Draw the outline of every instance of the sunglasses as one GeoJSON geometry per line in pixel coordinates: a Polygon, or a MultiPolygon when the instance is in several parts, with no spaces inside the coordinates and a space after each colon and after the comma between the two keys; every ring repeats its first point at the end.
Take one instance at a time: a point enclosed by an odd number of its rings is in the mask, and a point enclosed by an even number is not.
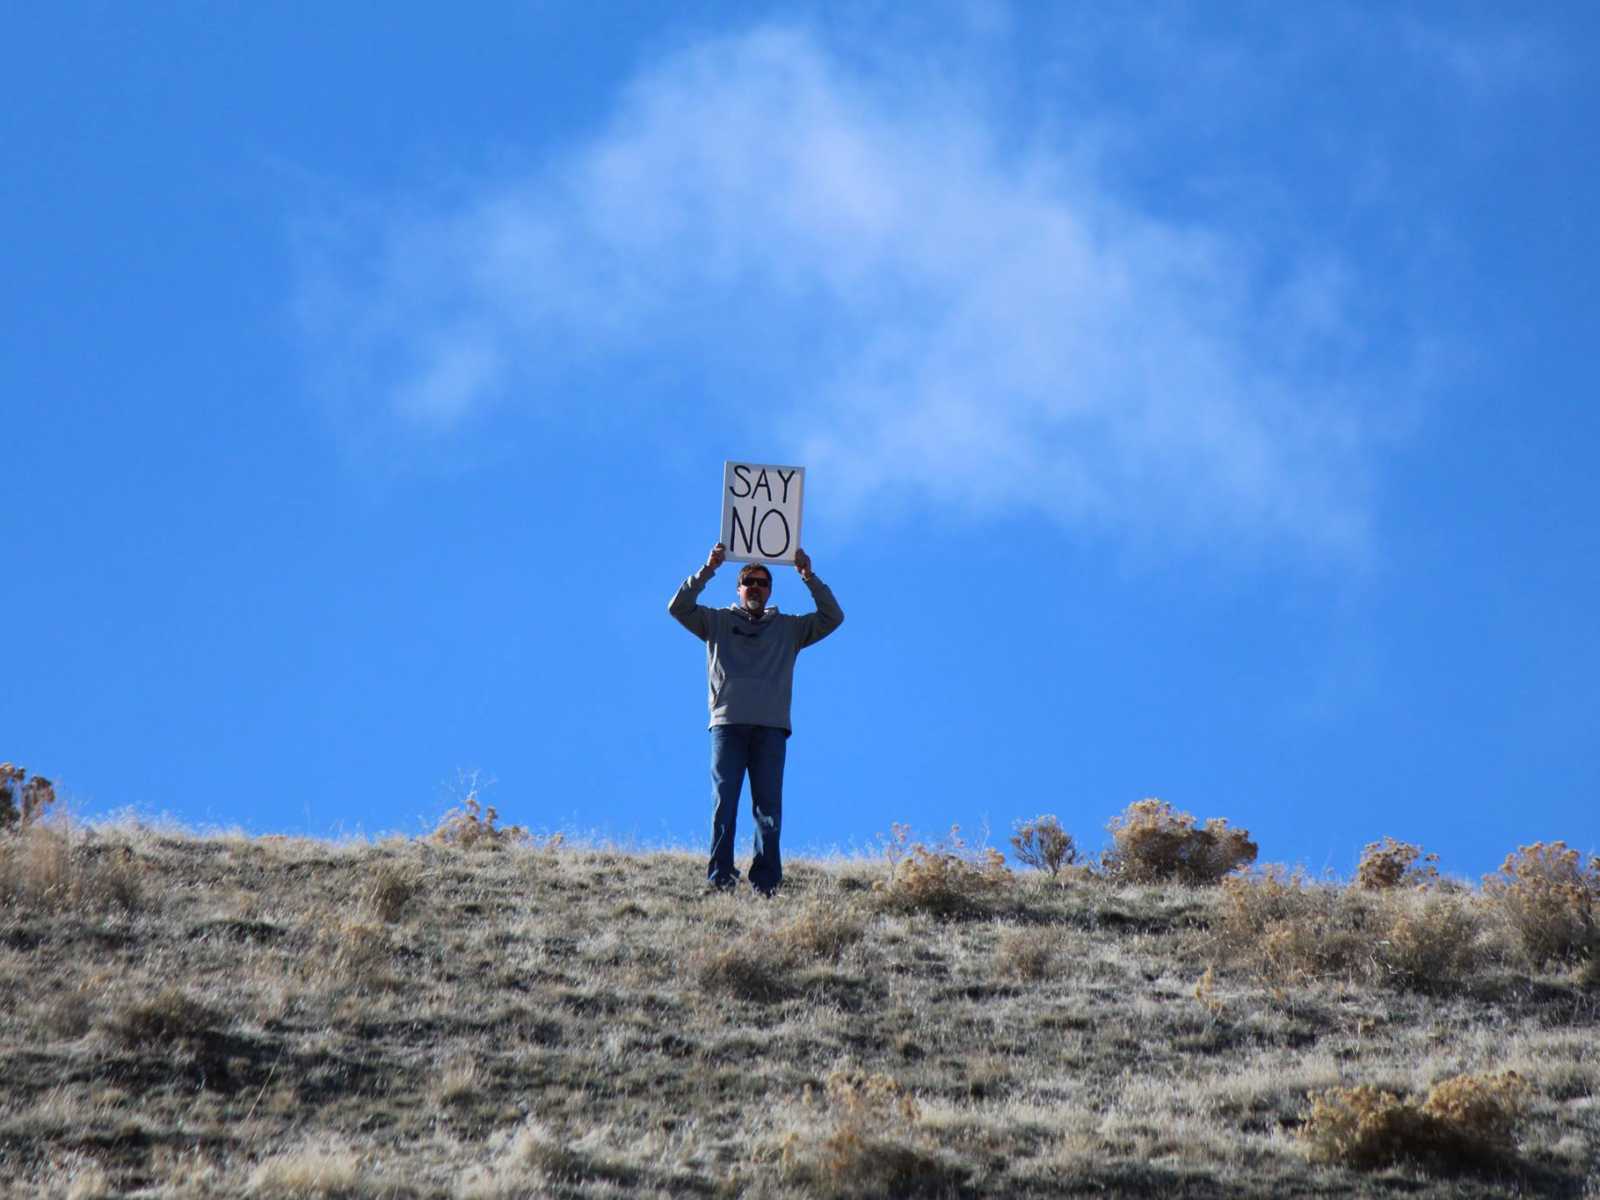
{"type": "Polygon", "coordinates": [[[751,577],[741,581],[740,586],[745,587],[760,587],[770,590],[771,584],[770,578],[755,577],[751,577]]]}

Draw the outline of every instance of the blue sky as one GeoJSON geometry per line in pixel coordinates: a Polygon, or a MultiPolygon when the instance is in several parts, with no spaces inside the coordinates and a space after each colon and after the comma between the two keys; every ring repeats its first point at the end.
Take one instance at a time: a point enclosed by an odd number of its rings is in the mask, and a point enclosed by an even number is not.
{"type": "MultiPolygon", "coordinates": [[[[784,832],[790,850],[868,847],[897,820],[933,836],[954,823],[1002,844],[1014,820],[1050,812],[1094,851],[1109,817],[1146,795],[1250,828],[1268,860],[1348,873],[1368,840],[1420,841],[1451,874],[1478,875],[1535,838],[1596,849],[1600,783],[1595,252],[1596,15],[1592,6],[1404,5],[549,5],[130,5],[62,3],[10,14],[0,81],[7,263],[0,286],[0,389],[7,453],[0,755],[54,778],[81,816],[131,809],[193,825],[326,835],[426,829],[476,770],[505,819],[632,842],[700,845],[709,813],[702,646],[666,617],[666,600],[715,539],[724,459],[806,466],[806,547],[848,614],[844,628],[800,658],[784,832]]],[[[803,608],[805,590],[784,570],[775,602],[803,608]]],[[[733,600],[728,569],[708,596],[733,600]]]]}

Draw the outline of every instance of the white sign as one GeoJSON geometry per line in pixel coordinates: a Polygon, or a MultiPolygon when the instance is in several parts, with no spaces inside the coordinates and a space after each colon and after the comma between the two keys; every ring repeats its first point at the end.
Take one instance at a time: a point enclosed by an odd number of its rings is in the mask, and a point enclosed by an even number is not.
{"type": "Polygon", "coordinates": [[[724,468],[720,540],[726,549],[726,558],[733,561],[792,564],[800,539],[804,468],[728,461],[724,468]]]}

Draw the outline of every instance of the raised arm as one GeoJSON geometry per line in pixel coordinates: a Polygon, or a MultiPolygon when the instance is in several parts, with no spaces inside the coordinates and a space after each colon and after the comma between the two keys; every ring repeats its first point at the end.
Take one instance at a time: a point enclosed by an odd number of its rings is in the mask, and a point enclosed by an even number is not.
{"type": "Polygon", "coordinates": [[[712,548],[704,565],[682,583],[668,605],[669,614],[693,634],[704,641],[710,636],[710,609],[697,603],[697,597],[726,558],[725,546],[719,542],[712,548]]]}
{"type": "Polygon", "coordinates": [[[815,575],[810,557],[801,549],[797,547],[795,557],[795,566],[816,604],[816,611],[800,618],[802,624],[798,646],[803,648],[823,639],[844,622],[844,614],[830,588],[815,575]]]}

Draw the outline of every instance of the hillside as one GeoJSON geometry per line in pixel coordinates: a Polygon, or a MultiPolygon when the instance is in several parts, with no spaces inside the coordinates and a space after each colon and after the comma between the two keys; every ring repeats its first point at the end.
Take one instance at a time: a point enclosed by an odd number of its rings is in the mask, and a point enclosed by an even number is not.
{"type": "Polygon", "coordinates": [[[1592,966],[1531,962],[1497,903],[1475,889],[1436,887],[1379,894],[1281,879],[1232,888],[1116,885],[1082,872],[1010,874],[976,856],[906,855],[893,879],[886,861],[791,862],[787,890],[774,900],[702,894],[694,856],[512,843],[492,836],[348,843],[40,826],[0,836],[0,976],[4,982],[0,1173],[11,1195],[404,1197],[1293,1195],[1600,1196],[1600,993],[1592,966]],[[1348,1093],[1307,1128],[1314,1092],[1359,1084],[1396,1094],[1348,1093]]]}

